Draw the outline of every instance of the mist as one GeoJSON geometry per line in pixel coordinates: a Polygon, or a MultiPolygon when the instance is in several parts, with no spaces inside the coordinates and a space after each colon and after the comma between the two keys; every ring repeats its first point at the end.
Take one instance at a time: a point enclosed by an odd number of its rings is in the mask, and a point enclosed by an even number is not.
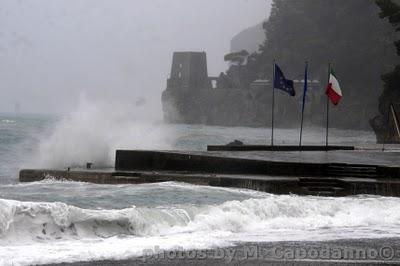
{"type": "Polygon", "coordinates": [[[163,124],[156,121],[151,122],[148,118],[143,118],[147,108],[144,106],[136,106],[126,111],[126,106],[116,106],[112,103],[94,101],[89,101],[85,95],[81,95],[77,108],[69,114],[62,117],[48,133],[40,136],[33,155],[27,161],[27,165],[46,167],[56,167],[63,168],[72,166],[75,167],[81,166],[86,162],[91,162],[98,167],[111,167],[114,162],[116,150],[125,148],[144,149],[171,149],[169,138],[172,134],[170,129],[163,124]]]}
{"type": "Polygon", "coordinates": [[[13,112],[17,104],[23,113],[46,113],[65,114],[78,110],[82,93],[90,103],[105,102],[130,108],[143,99],[147,107],[143,115],[161,119],[162,115],[160,99],[161,91],[165,88],[173,52],[183,50],[206,51],[208,56],[209,75],[217,75],[228,68],[222,58],[229,51],[231,38],[243,29],[256,24],[267,18],[270,2],[263,0],[214,0],[210,1],[194,0],[155,0],[149,1],[111,0],[44,0],[40,1],[28,0],[21,1],[3,0],[0,4],[0,87],[2,94],[0,98],[0,112],[13,112]]]}

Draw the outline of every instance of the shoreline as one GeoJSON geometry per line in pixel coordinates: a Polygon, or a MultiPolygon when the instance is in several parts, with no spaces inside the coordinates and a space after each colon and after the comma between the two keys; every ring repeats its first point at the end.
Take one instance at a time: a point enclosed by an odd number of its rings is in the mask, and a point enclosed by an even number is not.
{"type": "Polygon", "coordinates": [[[117,265],[125,266],[130,265],[239,265],[291,265],[302,266],[308,265],[312,266],[323,265],[400,265],[400,238],[394,237],[395,238],[335,240],[316,242],[304,241],[267,242],[257,243],[239,243],[232,247],[201,250],[192,250],[184,251],[180,250],[170,251],[161,251],[157,254],[122,260],[103,260],[82,262],[51,264],[46,264],[46,266],[94,266],[117,265]]]}

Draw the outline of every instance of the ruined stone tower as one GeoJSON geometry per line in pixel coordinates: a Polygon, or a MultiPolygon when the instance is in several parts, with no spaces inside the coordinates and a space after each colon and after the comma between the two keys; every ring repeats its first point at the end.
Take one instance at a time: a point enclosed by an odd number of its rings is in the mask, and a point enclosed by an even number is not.
{"type": "Polygon", "coordinates": [[[190,89],[199,89],[208,88],[211,86],[208,78],[206,52],[175,52],[173,55],[173,60],[170,77],[167,82],[167,88],[177,88],[189,90],[190,89]]]}

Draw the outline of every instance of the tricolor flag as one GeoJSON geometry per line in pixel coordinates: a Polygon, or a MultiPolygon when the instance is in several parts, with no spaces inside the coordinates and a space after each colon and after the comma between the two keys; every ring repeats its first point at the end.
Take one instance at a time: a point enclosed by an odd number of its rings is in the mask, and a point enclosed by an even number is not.
{"type": "Polygon", "coordinates": [[[333,69],[331,67],[330,71],[329,80],[326,90],[326,94],[334,105],[337,105],[340,101],[342,97],[342,92],[338,81],[333,69]]]}

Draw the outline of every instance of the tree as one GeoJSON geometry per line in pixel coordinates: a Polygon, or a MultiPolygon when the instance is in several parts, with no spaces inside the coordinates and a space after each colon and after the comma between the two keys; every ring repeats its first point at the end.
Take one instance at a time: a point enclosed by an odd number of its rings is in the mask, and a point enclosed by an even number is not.
{"type": "MultiPolygon", "coordinates": [[[[273,0],[270,18],[264,25],[266,36],[265,42],[261,46],[258,54],[251,55],[247,65],[248,71],[248,77],[270,76],[272,72],[272,60],[276,59],[280,66],[284,69],[287,76],[301,79],[305,59],[310,62],[310,77],[321,81],[321,100],[319,113],[323,113],[324,103],[323,88],[327,78],[327,66],[328,62],[332,63],[339,76],[344,92],[343,100],[333,113],[332,126],[348,128],[368,128],[370,118],[376,113],[378,96],[382,93],[382,85],[381,74],[390,70],[396,62],[396,52],[393,46],[394,37],[393,30],[390,26],[379,18],[379,7],[371,0],[336,0],[329,3],[325,0],[273,0]]],[[[392,20],[396,18],[397,14],[392,14],[392,20]]]]}
{"type": "MultiPolygon", "coordinates": [[[[390,120],[387,119],[389,110],[390,104],[400,103],[400,63],[390,72],[381,76],[384,83],[384,89],[382,94],[379,99],[379,109],[380,115],[371,120],[371,125],[374,129],[377,135],[378,141],[382,142],[386,141],[393,142],[397,139],[395,135],[390,133],[390,120]]],[[[381,10],[380,17],[383,19],[388,19],[394,28],[396,32],[400,32],[400,6],[391,0],[376,0],[376,3],[381,10]]],[[[394,43],[398,55],[400,55],[400,40],[396,40],[394,43]]]]}

